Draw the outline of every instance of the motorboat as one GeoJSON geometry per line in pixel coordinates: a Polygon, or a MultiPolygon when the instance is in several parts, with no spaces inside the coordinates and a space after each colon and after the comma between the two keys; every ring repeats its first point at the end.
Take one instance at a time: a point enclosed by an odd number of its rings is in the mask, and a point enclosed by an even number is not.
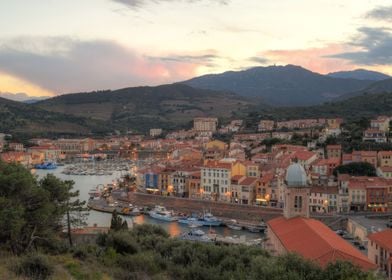
{"type": "Polygon", "coordinates": [[[35,168],[38,169],[52,170],[57,168],[57,164],[54,162],[43,162],[43,163],[35,165],[35,168]]]}
{"type": "Polygon", "coordinates": [[[226,222],[226,226],[231,229],[234,230],[242,230],[242,226],[239,224],[238,223],[236,220],[230,220],[227,224],[226,222]]]}
{"type": "Polygon", "coordinates": [[[178,217],[173,214],[173,211],[169,211],[163,206],[155,206],[149,213],[150,217],[151,217],[158,220],[170,222],[179,220],[178,219],[178,217]]]}
{"type": "Polygon", "coordinates": [[[177,221],[180,223],[190,225],[190,224],[202,226],[220,226],[222,223],[222,221],[215,217],[210,213],[203,213],[205,214],[200,217],[196,217],[198,216],[193,215],[189,217],[181,218],[177,221]]]}
{"type": "Polygon", "coordinates": [[[180,236],[180,239],[185,240],[191,241],[206,242],[212,242],[213,240],[209,237],[207,236],[205,232],[199,229],[192,229],[191,231],[184,233],[180,236]]]}

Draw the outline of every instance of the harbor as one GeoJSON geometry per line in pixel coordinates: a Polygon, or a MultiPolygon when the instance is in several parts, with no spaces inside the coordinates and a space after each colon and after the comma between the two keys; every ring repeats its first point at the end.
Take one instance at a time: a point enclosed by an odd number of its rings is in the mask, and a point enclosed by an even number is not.
{"type": "MultiPolygon", "coordinates": [[[[74,189],[79,191],[79,198],[88,202],[90,197],[91,191],[99,185],[103,186],[116,184],[118,178],[124,177],[125,172],[116,170],[110,175],[91,175],[79,176],[64,174],[63,171],[70,165],[66,164],[65,166],[59,166],[53,170],[43,170],[33,169],[31,172],[41,178],[50,173],[58,177],[63,180],[72,180],[75,182],[74,189]]],[[[112,194],[115,198],[110,206],[108,203],[107,205],[96,203],[100,200],[95,200],[94,203],[89,203],[90,210],[86,221],[88,226],[110,227],[111,213],[116,209],[121,210],[119,203],[125,206],[131,204],[143,208],[144,202],[136,203],[129,202],[126,194],[115,190],[112,194]]],[[[166,230],[172,237],[177,237],[190,231],[189,226],[175,222],[165,222],[151,218],[148,214],[133,216],[120,213],[130,226],[138,224],[151,224],[158,225],[166,230]]],[[[238,242],[241,235],[246,241],[259,239],[265,236],[261,233],[255,233],[245,230],[238,230],[232,229],[226,226],[213,227],[218,240],[228,240],[228,242],[238,242]]],[[[230,222],[231,218],[221,218],[224,224],[230,222]]],[[[243,221],[237,220],[245,225],[250,221],[243,221]]],[[[202,207],[198,209],[202,212],[202,207]]]]}

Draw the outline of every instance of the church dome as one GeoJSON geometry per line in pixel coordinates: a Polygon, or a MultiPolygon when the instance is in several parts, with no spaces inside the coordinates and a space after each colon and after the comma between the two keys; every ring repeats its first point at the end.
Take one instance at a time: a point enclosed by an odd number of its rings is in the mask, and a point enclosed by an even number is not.
{"type": "Polygon", "coordinates": [[[288,167],[286,175],[286,182],[288,187],[295,187],[306,186],[307,184],[307,176],[303,166],[298,163],[293,163],[288,167]]]}

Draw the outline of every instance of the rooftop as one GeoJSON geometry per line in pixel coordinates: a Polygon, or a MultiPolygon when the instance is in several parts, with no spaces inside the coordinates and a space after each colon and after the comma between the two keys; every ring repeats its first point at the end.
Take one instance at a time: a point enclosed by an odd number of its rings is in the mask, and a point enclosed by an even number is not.
{"type": "Polygon", "coordinates": [[[339,260],[345,260],[353,263],[365,270],[375,269],[376,265],[372,263],[369,259],[349,243],[343,239],[324,224],[318,220],[300,217],[288,219],[282,217],[271,219],[268,223],[269,227],[278,238],[288,252],[295,252],[308,259],[315,261],[324,267],[329,263],[339,260]]]}

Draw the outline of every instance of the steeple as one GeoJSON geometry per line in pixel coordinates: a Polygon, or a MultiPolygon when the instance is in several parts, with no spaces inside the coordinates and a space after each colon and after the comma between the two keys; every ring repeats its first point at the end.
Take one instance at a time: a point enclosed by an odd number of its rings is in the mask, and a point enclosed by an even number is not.
{"type": "Polygon", "coordinates": [[[298,216],[309,217],[309,207],[310,187],[308,186],[306,173],[303,167],[298,163],[295,162],[289,166],[287,170],[285,183],[286,185],[284,191],[284,217],[287,219],[298,216]]]}

